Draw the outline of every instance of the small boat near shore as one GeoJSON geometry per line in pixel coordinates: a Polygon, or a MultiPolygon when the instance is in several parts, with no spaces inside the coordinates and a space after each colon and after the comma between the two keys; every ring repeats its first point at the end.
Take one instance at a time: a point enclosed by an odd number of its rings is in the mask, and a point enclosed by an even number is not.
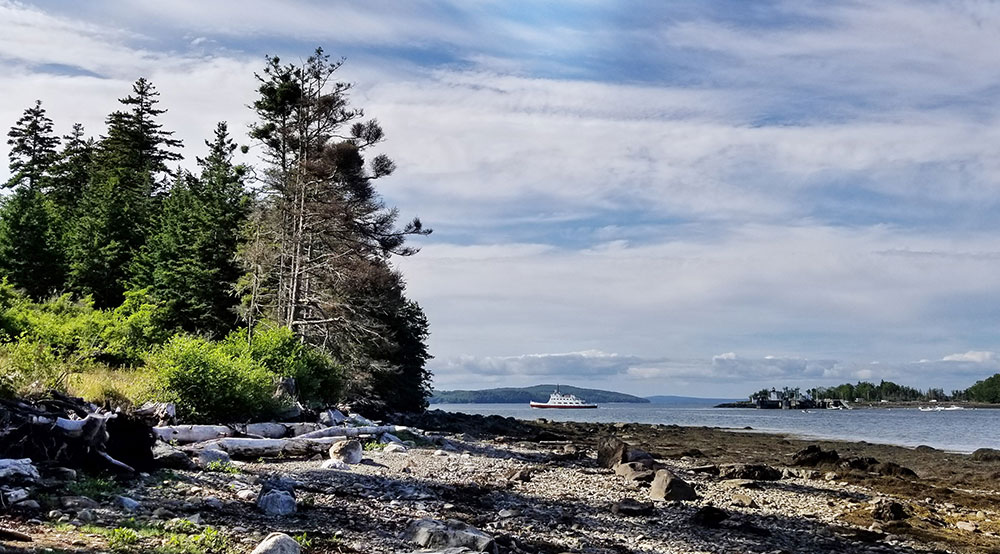
{"type": "Polygon", "coordinates": [[[572,394],[562,394],[557,387],[547,402],[539,402],[531,401],[529,404],[531,408],[546,409],[597,409],[597,405],[588,403],[584,400],[572,394]]]}
{"type": "Polygon", "coordinates": [[[939,406],[931,407],[918,407],[918,410],[924,412],[929,412],[952,411],[963,410],[966,408],[959,406],[953,405],[946,407],[939,406]]]}

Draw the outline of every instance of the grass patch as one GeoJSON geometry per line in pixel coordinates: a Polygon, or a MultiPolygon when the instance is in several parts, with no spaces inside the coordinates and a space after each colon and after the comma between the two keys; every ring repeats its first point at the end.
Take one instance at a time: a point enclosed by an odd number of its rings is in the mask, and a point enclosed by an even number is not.
{"type": "Polygon", "coordinates": [[[219,460],[215,460],[207,464],[204,470],[211,472],[215,472],[231,474],[240,474],[241,470],[231,463],[219,460]]]}
{"type": "Polygon", "coordinates": [[[102,365],[83,372],[74,373],[68,376],[66,383],[67,390],[70,395],[81,397],[90,402],[100,405],[116,407],[138,406],[153,398],[156,383],[155,376],[151,371],[143,369],[129,370],[115,370],[102,365]]]}
{"type": "Polygon", "coordinates": [[[121,491],[122,487],[119,483],[112,479],[97,477],[85,477],[67,485],[67,491],[76,496],[83,496],[94,499],[105,499],[121,491]]]}

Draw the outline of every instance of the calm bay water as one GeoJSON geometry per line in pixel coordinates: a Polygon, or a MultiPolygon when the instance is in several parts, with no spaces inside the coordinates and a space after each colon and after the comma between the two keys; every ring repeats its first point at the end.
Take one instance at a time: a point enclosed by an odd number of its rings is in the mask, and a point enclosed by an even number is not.
{"type": "Polygon", "coordinates": [[[756,431],[788,434],[799,437],[837,439],[909,446],[927,445],[940,449],[959,452],[969,452],[982,447],[1000,449],[1000,409],[970,409],[951,411],[922,412],[914,408],[834,410],[811,410],[808,414],[798,410],[725,409],[706,407],[676,407],[652,404],[604,404],[594,410],[540,410],[517,404],[437,404],[430,407],[460,413],[503,416],[526,420],[545,418],[554,421],[607,422],[625,422],[717,427],[739,429],[749,426],[756,431]]]}

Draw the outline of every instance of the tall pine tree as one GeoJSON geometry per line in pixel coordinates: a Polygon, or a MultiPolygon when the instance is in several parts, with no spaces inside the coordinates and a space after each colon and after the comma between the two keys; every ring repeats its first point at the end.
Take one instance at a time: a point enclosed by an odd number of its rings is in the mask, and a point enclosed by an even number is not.
{"type": "Polygon", "coordinates": [[[0,211],[0,269],[12,284],[22,289],[33,298],[41,299],[63,289],[65,272],[59,234],[53,208],[43,191],[48,171],[56,158],[56,149],[60,141],[53,132],[53,122],[48,117],[39,100],[27,110],[9,131],[7,144],[11,146],[9,165],[12,175],[5,186],[14,189],[14,194],[6,198],[0,211]]]}
{"type": "Polygon", "coordinates": [[[157,107],[159,94],[147,80],[140,78],[133,86],[133,94],[119,101],[130,109],[112,113],[107,117],[108,132],[97,145],[90,180],[81,198],[77,217],[68,242],[71,286],[79,293],[92,295],[96,306],[104,308],[120,304],[134,268],[133,264],[151,232],[156,228],[158,192],[163,178],[168,174],[167,162],[180,159],[180,154],[170,150],[182,146],[156,119],[167,111],[157,107]]]}
{"type": "Polygon", "coordinates": [[[201,170],[200,178],[187,174],[180,175],[164,200],[157,232],[151,236],[141,258],[135,281],[136,286],[149,287],[154,296],[165,303],[172,323],[177,327],[192,332],[219,336],[233,329],[237,321],[236,308],[238,301],[235,291],[236,282],[242,274],[236,259],[236,254],[240,232],[247,219],[249,208],[249,196],[243,184],[245,167],[233,164],[234,145],[225,123],[218,123],[213,141],[206,141],[210,155],[197,159],[201,170]]]}

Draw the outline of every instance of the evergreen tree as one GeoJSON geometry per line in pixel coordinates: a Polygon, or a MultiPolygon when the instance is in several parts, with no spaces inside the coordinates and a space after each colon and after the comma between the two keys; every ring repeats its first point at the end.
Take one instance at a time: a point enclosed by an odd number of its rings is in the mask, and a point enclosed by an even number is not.
{"type": "Polygon", "coordinates": [[[35,105],[26,109],[21,117],[9,131],[7,144],[11,147],[9,168],[12,174],[5,186],[11,188],[22,186],[34,188],[40,185],[46,171],[55,158],[55,152],[60,140],[53,134],[53,121],[48,118],[40,100],[36,100],[35,105]]]}
{"type": "Polygon", "coordinates": [[[156,107],[158,94],[149,82],[141,77],[133,86],[133,94],[120,100],[130,111],[116,111],[107,117],[108,130],[97,146],[89,182],[80,199],[80,209],[69,238],[70,279],[72,287],[79,293],[91,295],[97,307],[105,308],[117,305],[122,301],[127,282],[136,270],[133,264],[150,234],[156,228],[158,180],[167,173],[166,162],[180,159],[180,155],[170,150],[182,145],[155,120],[166,111],[156,107]]]}
{"type": "Polygon", "coordinates": [[[0,211],[0,269],[13,285],[23,290],[33,299],[42,300],[62,290],[65,283],[65,269],[58,235],[53,231],[57,228],[53,223],[51,205],[40,191],[31,187],[18,188],[12,196],[6,199],[0,211]]]}
{"type": "Polygon", "coordinates": [[[42,299],[62,289],[64,285],[65,271],[58,230],[51,205],[43,192],[43,186],[47,179],[47,172],[55,159],[59,140],[53,133],[53,126],[39,100],[33,107],[28,108],[8,133],[8,143],[11,147],[9,167],[13,175],[5,187],[16,189],[14,194],[6,199],[0,211],[0,268],[12,284],[22,289],[34,299],[42,299]]]}
{"type": "Polygon", "coordinates": [[[95,147],[93,139],[85,138],[83,124],[75,123],[69,135],[64,136],[62,148],[55,157],[53,162],[48,169],[48,176],[45,182],[45,189],[60,216],[67,221],[71,219],[86,187],[90,174],[95,147]]]}
{"type": "Polygon", "coordinates": [[[241,274],[236,255],[240,231],[246,221],[249,205],[249,196],[243,185],[244,168],[233,164],[232,156],[236,146],[230,137],[225,123],[219,123],[213,141],[206,141],[210,155],[197,159],[202,170],[200,179],[188,174],[180,175],[164,200],[158,230],[149,240],[141,258],[135,284],[141,287],[149,287],[153,296],[165,303],[173,325],[188,331],[219,336],[231,330],[236,322],[235,308],[238,302],[234,287],[241,274]]]}

